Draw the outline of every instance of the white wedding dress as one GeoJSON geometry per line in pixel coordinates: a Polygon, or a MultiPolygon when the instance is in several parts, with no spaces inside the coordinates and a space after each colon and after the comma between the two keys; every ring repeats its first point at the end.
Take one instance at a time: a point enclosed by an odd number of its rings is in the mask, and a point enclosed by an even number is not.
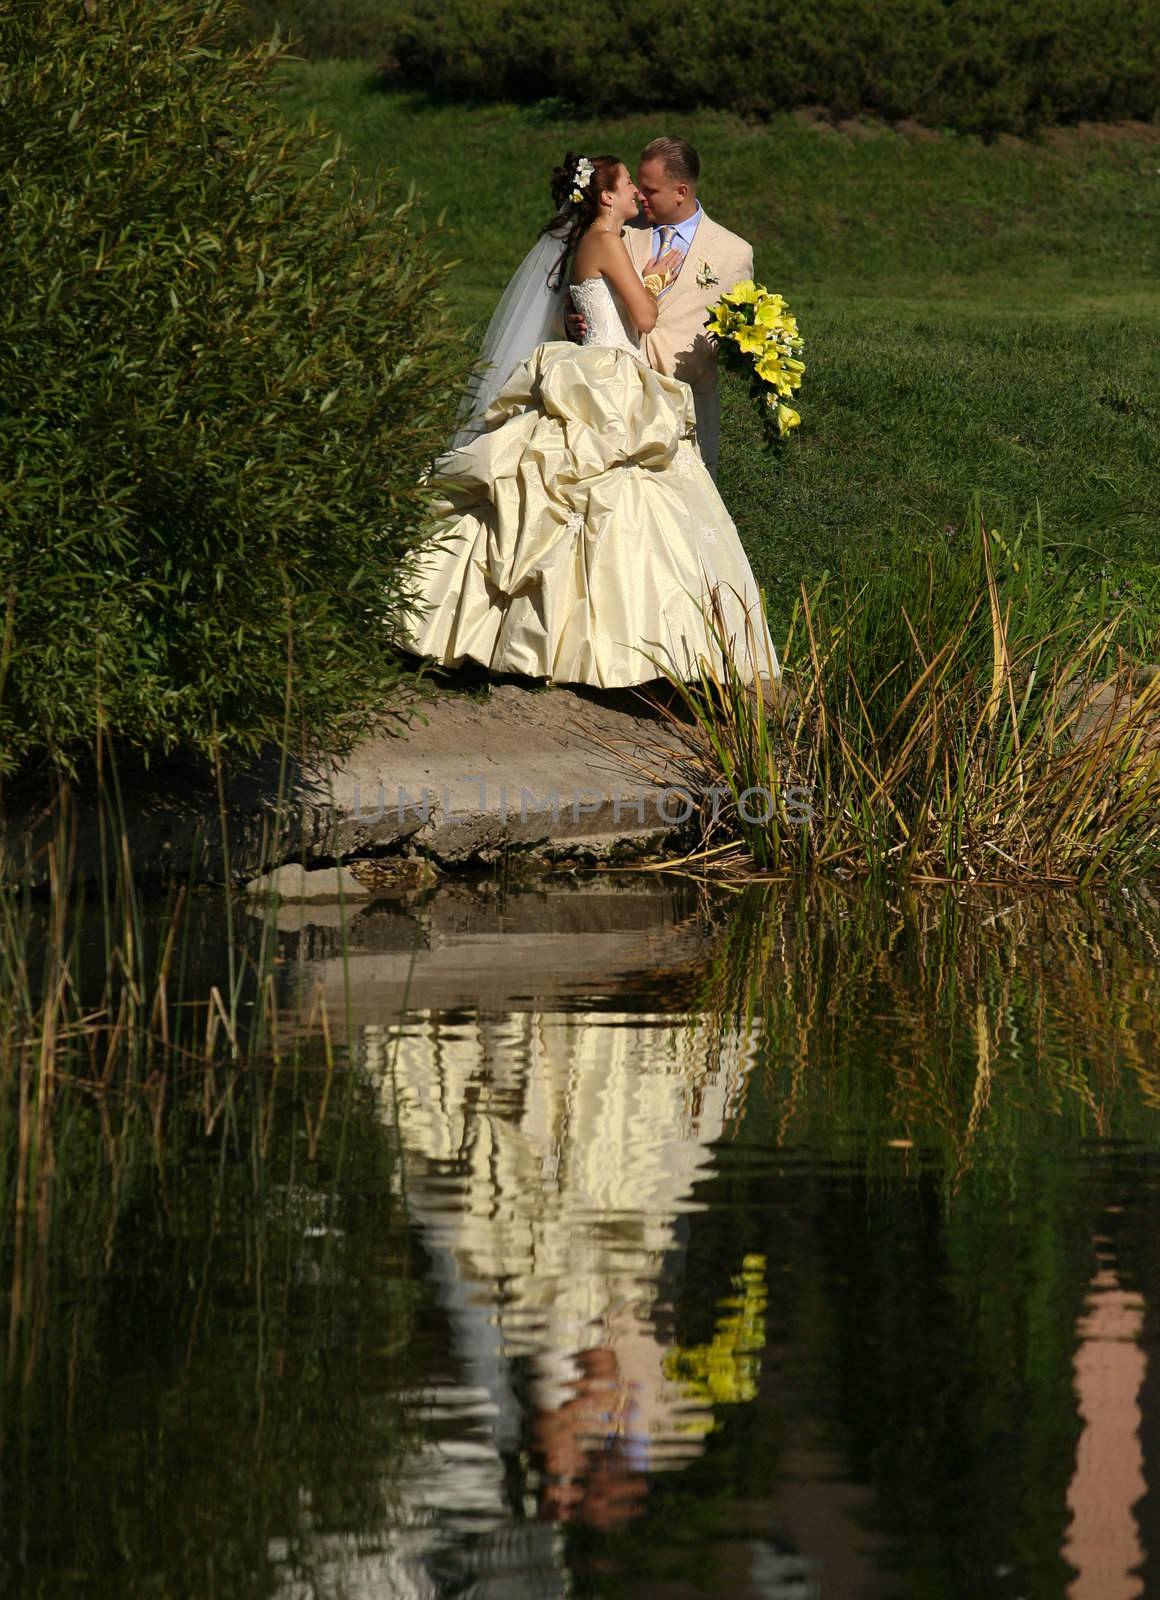
{"type": "Polygon", "coordinates": [[[572,297],[587,327],[583,346],[561,341],[542,343],[512,374],[485,413],[485,432],[436,463],[439,527],[435,539],[416,553],[413,574],[419,605],[401,644],[451,667],[469,658],[493,671],[615,689],[662,676],[694,677],[702,660],[721,671],[722,642],[746,681],[778,675],[778,667],[751,569],[732,521],[694,444],[694,402],[688,385],[653,371],[640,356],[636,332],[603,277],[572,285],[572,297]]]}

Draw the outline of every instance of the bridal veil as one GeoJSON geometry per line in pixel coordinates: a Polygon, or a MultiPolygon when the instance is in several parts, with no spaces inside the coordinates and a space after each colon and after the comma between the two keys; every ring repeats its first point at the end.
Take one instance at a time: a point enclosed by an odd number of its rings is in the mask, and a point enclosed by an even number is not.
{"type": "Polygon", "coordinates": [[[557,289],[549,283],[564,251],[566,242],[561,235],[549,232],[538,239],[512,277],[488,325],[478,363],[481,370],[464,402],[452,446],[459,449],[482,432],[485,412],[518,366],[530,357],[539,345],[564,335],[560,321],[567,292],[567,277],[557,289]]]}

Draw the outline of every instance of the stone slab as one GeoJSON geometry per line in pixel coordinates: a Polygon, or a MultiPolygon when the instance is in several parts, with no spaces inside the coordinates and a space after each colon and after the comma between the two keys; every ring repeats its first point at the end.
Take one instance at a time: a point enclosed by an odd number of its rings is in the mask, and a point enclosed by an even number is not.
{"type": "Polygon", "coordinates": [[[680,784],[681,747],[670,722],[632,691],[601,692],[500,683],[474,695],[446,692],[418,706],[408,725],[388,717],[347,759],[311,765],[280,763],[276,753],[227,778],[223,813],[214,774],[186,760],[148,768],[127,761],[120,766],[118,805],[99,804],[94,784],[77,789],[63,810],[47,787],[28,782],[3,794],[4,876],[45,883],[50,876],[49,845],[72,856],[76,877],[92,883],[107,874],[109,859],[126,848],[140,884],[181,878],[192,882],[246,881],[288,862],[314,869],[391,854],[423,855],[441,866],[493,863],[511,854],[595,861],[657,852],[679,835],[685,808],[664,786],[680,784]]]}

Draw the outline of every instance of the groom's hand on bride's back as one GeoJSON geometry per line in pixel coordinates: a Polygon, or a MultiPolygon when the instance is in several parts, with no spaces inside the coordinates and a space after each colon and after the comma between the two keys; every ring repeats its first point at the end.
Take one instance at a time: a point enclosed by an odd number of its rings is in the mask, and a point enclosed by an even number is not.
{"type": "Polygon", "coordinates": [[[584,318],[577,312],[573,303],[570,298],[565,302],[564,311],[564,327],[566,336],[572,343],[582,343],[586,332],[586,323],[584,318]]]}

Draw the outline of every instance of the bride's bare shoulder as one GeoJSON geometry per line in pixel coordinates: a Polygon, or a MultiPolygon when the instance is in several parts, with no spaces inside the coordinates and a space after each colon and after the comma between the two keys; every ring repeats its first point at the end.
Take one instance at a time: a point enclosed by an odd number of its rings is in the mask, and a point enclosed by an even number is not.
{"type": "Polygon", "coordinates": [[[583,236],[577,246],[573,258],[570,275],[571,284],[604,276],[609,262],[614,259],[615,248],[621,243],[614,234],[596,228],[583,236]]]}

